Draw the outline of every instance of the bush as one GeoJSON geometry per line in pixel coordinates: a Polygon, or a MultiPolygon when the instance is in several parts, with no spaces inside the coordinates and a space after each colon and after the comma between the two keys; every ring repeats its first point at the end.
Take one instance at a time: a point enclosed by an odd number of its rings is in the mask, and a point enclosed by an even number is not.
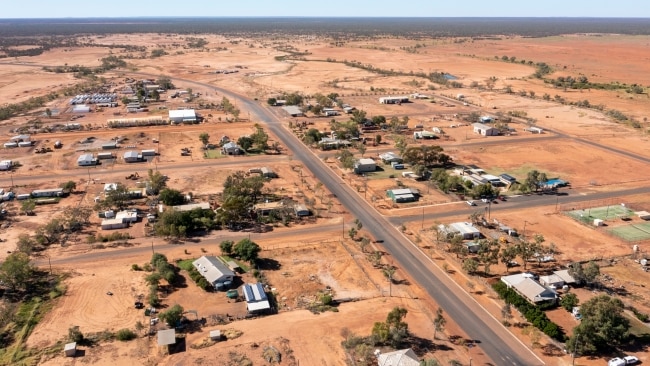
{"type": "Polygon", "coordinates": [[[565,340],[565,336],[561,329],[556,324],[549,320],[546,315],[539,306],[533,305],[513,290],[507,287],[503,282],[499,281],[492,286],[499,296],[501,298],[519,310],[530,323],[550,337],[562,342],[565,340]]]}
{"type": "Polygon", "coordinates": [[[129,341],[136,338],[136,334],[132,331],[130,329],[124,328],[125,329],[120,329],[116,334],[116,338],[121,341],[129,341]]]}
{"type": "Polygon", "coordinates": [[[131,269],[133,271],[142,271],[143,269],[137,264],[132,264],[131,269]]]}

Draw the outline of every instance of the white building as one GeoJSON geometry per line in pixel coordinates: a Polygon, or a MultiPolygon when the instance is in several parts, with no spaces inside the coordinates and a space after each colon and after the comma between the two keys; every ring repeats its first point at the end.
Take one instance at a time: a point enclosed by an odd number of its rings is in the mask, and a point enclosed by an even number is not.
{"type": "Polygon", "coordinates": [[[197,121],[197,117],[194,109],[183,109],[181,110],[169,110],[169,120],[173,123],[186,123],[190,122],[193,123],[197,121]]]}
{"type": "Polygon", "coordinates": [[[89,153],[85,154],[83,154],[79,156],[77,162],[79,167],[80,166],[91,166],[96,165],[98,160],[95,158],[93,154],[89,153]]]}
{"type": "Polygon", "coordinates": [[[363,158],[354,163],[354,173],[359,174],[367,172],[374,172],[376,169],[376,164],[374,160],[369,158],[363,158]]]}
{"type": "Polygon", "coordinates": [[[378,362],[378,366],[419,366],[420,362],[412,349],[404,349],[391,352],[383,353],[379,353],[377,357],[378,362]]]}
{"type": "Polygon", "coordinates": [[[267,296],[263,288],[262,284],[257,283],[255,284],[245,284],[243,288],[243,293],[247,304],[247,308],[249,312],[262,312],[270,309],[270,304],[267,296]]]}
{"type": "Polygon", "coordinates": [[[192,263],[199,273],[212,285],[217,289],[222,289],[227,282],[232,283],[235,273],[224,263],[220,261],[217,257],[211,256],[202,256],[192,263]]]}
{"type": "Polygon", "coordinates": [[[13,164],[12,160],[2,160],[4,161],[0,161],[0,171],[4,171],[11,170],[13,164]]]}
{"type": "Polygon", "coordinates": [[[473,125],[472,123],[474,133],[476,133],[485,136],[498,136],[500,131],[496,128],[480,123],[474,123],[473,125]]]}

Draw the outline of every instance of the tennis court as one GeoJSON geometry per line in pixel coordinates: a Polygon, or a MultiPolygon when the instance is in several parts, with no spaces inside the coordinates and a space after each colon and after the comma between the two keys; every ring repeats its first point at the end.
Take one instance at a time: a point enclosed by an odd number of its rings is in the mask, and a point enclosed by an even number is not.
{"type": "Polygon", "coordinates": [[[568,211],[567,214],[573,218],[579,221],[590,224],[593,223],[593,219],[600,219],[605,221],[622,218],[626,218],[632,215],[633,211],[622,205],[612,205],[608,206],[604,206],[568,211]]]}
{"type": "Polygon", "coordinates": [[[638,223],[640,224],[628,225],[622,226],[610,229],[609,232],[627,241],[635,241],[650,240],[650,223],[638,223]]]}

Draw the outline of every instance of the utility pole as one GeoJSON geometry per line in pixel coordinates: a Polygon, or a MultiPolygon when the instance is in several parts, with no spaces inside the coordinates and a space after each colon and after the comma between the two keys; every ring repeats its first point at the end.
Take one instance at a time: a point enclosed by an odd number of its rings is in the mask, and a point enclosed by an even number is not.
{"type": "Polygon", "coordinates": [[[426,207],[422,206],[422,214],[421,225],[421,229],[425,228],[424,227],[424,214],[425,208],[426,207]]]}
{"type": "Polygon", "coordinates": [[[344,240],[345,236],[345,232],[344,219],[342,216],[342,237],[344,240]]]}
{"type": "Polygon", "coordinates": [[[155,254],[154,249],[154,244],[152,240],[151,244],[152,254],[155,254]]]}
{"type": "Polygon", "coordinates": [[[15,187],[14,186],[13,176],[13,172],[11,169],[10,173],[11,179],[11,188],[15,187]]]}

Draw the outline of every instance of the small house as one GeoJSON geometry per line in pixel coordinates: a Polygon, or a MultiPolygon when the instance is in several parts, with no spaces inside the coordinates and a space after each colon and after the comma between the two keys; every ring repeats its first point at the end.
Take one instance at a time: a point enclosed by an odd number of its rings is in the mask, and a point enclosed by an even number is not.
{"type": "Polygon", "coordinates": [[[86,153],[88,154],[83,154],[79,156],[77,162],[78,166],[92,166],[97,164],[98,160],[90,153],[86,153]]]}
{"type": "Polygon", "coordinates": [[[118,142],[115,140],[111,140],[111,141],[104,143],[101,146],[102,150],[108,150],[117,149],[118,147],[118,142]]]}
{"type": "Polygon", "coordinates": [[[230,285],[234,279],[235,273],[224,263],[214,256],[203,256],[191,263],[205,279],[218,290],[222,289],[230,285]]]}
{"type": "Polygon", "coordinates": [[[277,178],[277,174],[270,168],[266,167],[262,167],[261,169],[260,167],[260,174],[263,176],[261,177],[270,178],[277,178]]]}
{"type": "Polygon", "coordinates": [[[309,209],[304,205],[300,204],[296,204],[295,206],[294,204],[294,213],[299,217],[309,216],[311,214],[309,209]]]}
{"type": "Polygon", "coordinates": [[[525,298],[530,302],[534,304],[539,304],[549,302],[554,304],[557,300],[557,293],[553,290],[544,286],[535,280],[528,274],[524,273],[523,273],[501,277],[501,281],[525,298]]]}
{"type": "Polygon", "coordinates": [[[132,211],[121,211],[117,213],[116,212],[115,219],[116,219],[120,220],[125,223],[133,223],[137,222],[137,213],[132,211]]]}
{"type": "Polygon", "coordinates": [[[268,202],[255,204],[252,209],[259,215],[265,216],[270,214],[271,212],[279,210],[283,208],[284,207],[283,202],[279,201],[275,202],[268,202]]]}
{"type": "Polygon", "coordinates": [[[396,163],[401,164],[403,160],[400,156],[391,151],[381,154],[379,154],[379,158],[386,164],[396,163]]]}
{"type": "Polygon", "coordinates": [[[454,232],[460,235],[465,239],[477,239],[481,237],[481,231],[475,227],[471,223],[465,222],[457,222],[449,225],[448,226],[451,232],[454,232]]]}
{"type": "Polygon", "coordinates": [[[53,189],[49,189],[35,190],[31,192],[31,196],[35,198],[47,198],[58,197],[62,197],[64,196],[64,192],[63,188],[57,188],[53,189]]]}
{"type": "Polygon", "coordinates": [[[101,225],[101,229],[104,230],[110,230],[126,228],[128,227],[128,222],[125,222],[120,218],[121,219],[115,218],[111,219],[106,219],[102,220],[101,225]]]}
{"type": "Polygon", "coordinates": [[[387,197],[391,198],[394,203],[401,203],[414,202],[418,200],[419,196],[419,192],[417,189],[407,188],[402,188],[400,189],[395,189],[387,190],[387,197]]]}
{"type": "Polygon", "coordinates": [[[283,106],[282,109],[288,114],[292,117],[300,117],[304,116],[304,114],[300,107],[294,105],[291,105],[287,106],[283,106]]]}
{"type": "Polygon", "coordinates": [[[72,112],[75,113],[86,113],[90,112],[90,107],[87,105],[81,104],[79,105],[75,105],[73,108],[72,112]]]}
{"type": "Polygon", "coordinates": [[[229,142],[224,144],[222,148],[222,152],[226,155],[238,155],[242,153],[242,149],[234,142],[229,142]]]}
{"type": "Polygon", "coordinates": [[[438,136],[434,133],[429,131],[416,131],[415,133],[414,131],[413,138],[416,139],[436,139],[437,137],[438,136]]]}
{"type": "Polygon", "coordinates": [[[167,347],[176,343],[176,340],[175,329],[168,329],[164,330],[159,330],[157,333],[157,342],[158,346],[165,346],[167,347]]]}
{"type": "Polygon", "coordinates": [[[534,134],[541,134],[545,131],[542,128],[538,127],[529,127],[528,130],[529,131],[534,134]]]}
{"type": "Polygon", "coordinates": [[[382,353],[379,351],[376,352],[378,366],[419,366],[420,362],[417,356],[413,350],[409,348],[409,349],[398,350],[392,352],[382,353]]]}
{"type": "Polygon", "coordinates": [[[4,171],[11,170],[12,166],[13,168],[13,164],[12,160],[2,160],[4,161],[0,161],[0,171],[4,171]]]}
{"type": "Polygon", "coordinates": [[[500,133],[498,129],[490,126],[488,126],[482,123],[474,123],[473,125],[472,123],[474,133],[479,134],[483,136],[498,136],[500,133]]]}
{"type": "Polygon", "coordinates": [[[408,103],[409,101],[409,97],[405,96],[398,96],[394,97],[380,97],[379,99],[379,103],[382,104],[395,104],[408,103]]]}
{"type": "Polygon", "coordinates": [[[102,152],[97,154],[97,159],[100,160],[113,159],[114,157],[113,153],[109,152],[102,152]]]}
{"type": "Polygon", "coordinates": [[[75,357],[76,355],[77,347],[76,342],[72,342],[64,345],[64,353],[66,357],[75,357]]]}
{"type": "Polygon", "coordinates": [[[356,174],[360,174],[368,172],[374,172],[376,169],[376,164],[374,160],[369,158],[363,158],[354,163],[354,171],[356,174]]]}
{"type": "Polygon", "coordinates": [[[13,142],[19,142],[30,141],[31,136],[30,135],[22,134],[21,135],[17,135],[10,138],[10,141],[13,142]]]}
{"type": "Polygon", "coordinates": [[[517,180],[516,178],[510,175],[506,174],[502,174],[498,176],[502,182],[508,185],[511,184],[515,183],[517,180]]]}
{"type": "Polygon", "coordinates": [[[127,151],[123,154],[123,158],[125,162],[130,163],[136,162],[140,161],[141,156],[139,155],[137,151],[127,151]]]}
{"type": "Polygon", "coordinates": [[[250,313],[256,313],[268,311],[271,307],[266,294],[263,287],[259,282],[255,284],[244,284],[243,290],[244,296],[247,304],[247,308],[250,313]]]}

